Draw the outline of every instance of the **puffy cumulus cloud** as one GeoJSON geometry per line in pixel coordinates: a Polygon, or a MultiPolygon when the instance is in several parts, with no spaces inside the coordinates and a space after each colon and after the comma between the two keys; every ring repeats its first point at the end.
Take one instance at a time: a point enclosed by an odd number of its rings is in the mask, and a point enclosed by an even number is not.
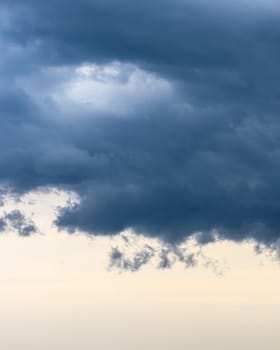
{"type": "MultiPolygon", "coordinates": [[[[0,7],[1,28],[0,97],[1,114],[0,125],[0,183],[17,193],[24,193],[40,187],[55,187],[76,192],[80,198],[78,203],[60,210],[56,224],[72,231],[78,229],[94,234],[112,235],[129,228],[143,234],[163,239],[168,243],[180,242],[194,232],[201,232],[199,239],[201,243],[213,240],[216,230],[221,237],[239,241],[252,238],[261,243],[272,245],[279,239],[280,147],[279,96],[280,20],[277,5],[264,6],[261,2],[255,11],[251,11],[250,3],[239,2],[229,8],[221,1],[207,2],[156,0],[147,2],[82,0],[78,2],[61,0],[13,2],[2,0],[0,7]]],[[[136,266],[149,259],[152,254],[150,250],[137,257],[136,266]]],[[[169,265],[166,253],[162,251],[162,266],[169,265]]],[[[113,254],[116,261],[121,261],[120,251],[113,254]]]]}

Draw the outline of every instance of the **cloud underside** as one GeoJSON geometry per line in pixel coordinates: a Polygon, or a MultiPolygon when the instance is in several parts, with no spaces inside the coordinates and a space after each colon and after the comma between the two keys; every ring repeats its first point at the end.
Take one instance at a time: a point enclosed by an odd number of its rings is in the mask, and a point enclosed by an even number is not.
{"type": "MultiPolygon", "coordinates": [[[[279,94],[280,24],[277,6],[267,9],[259,3],[255,11],[240,3],[229,9],[217,0],[210,6],[203,2],[160,1],[133,3],[126,1],[66,1],[50,0],[46,2],[28,0],[23,3],[2,1],[0,8],[0,44],[2,55],[0,65],[0,169],[0,178],[2,185],[17,193],[25,193],[41,187],[56,187],[77,192],[80,203],[60,209],[56,224],[71,231],[80,230],[99,235],[113,235],[130,228],[139,233],[163,239],[171,243],[180,242],[195,232],[201,232],[201,243],[211,241],[215,230],[221,237],[238,241],[252,238],[261,243],[274,244],[280,237],[280,184],[280,141],[279,94]]],[[[114,251],[114,259],[118,260],[119,252],[114,251]]]]}

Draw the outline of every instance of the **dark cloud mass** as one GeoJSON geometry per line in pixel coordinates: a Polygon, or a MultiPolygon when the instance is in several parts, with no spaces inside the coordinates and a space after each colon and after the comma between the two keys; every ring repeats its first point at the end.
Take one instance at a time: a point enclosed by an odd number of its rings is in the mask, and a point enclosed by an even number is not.
{"type": "MultiPolygon", "coordinates": [[[[204,232],[201,242],[212,240],[211,230],[218,230],[221,236],[235,240],[252,238],[270,245],[280,239],[280,184],[280,125],[279,114],[280,68],[280,9],[276,2],[270,9],[260,2],[256,5],[238,3],[228,6],[225,1],[181,1],[157,0],[140,2],[107,0],[102,2],[93,0],[69,1],[58,0],[13,2],[2,0],[0,7],[0,46],[3,53],[0,62],[0,170],[1,183],[19,193],[30,191],[39,187],[52,186],[73,190],[79,194],[81,201],[75,206],[61,209],[55,224],[70,230],[80,229],[95,234],[111,235],[128,228],[172,242],[178,242],[194,232],[204,232]],[[134,76],[140,71],[142,75],[135,89],[111,99],[100,109],[71,104],[63,92],[71,78],[71,72],[82,65],[95,64],[104,70],[117,61],[120,72],[114,81],[102,76],[97,79],[113,86],[106,93],[111,96],[114,86],[119,86],[118,93],[129,87],[134,76]],[[54,92],[62,98],[58,101],[53,96],[54,92]],[[159,83],[153,91],[153,82],[159,83]]],[[[92,94],[99,102],[101,93],[96,87],[92,94]]],[[[116,250],[114,258],[120,263],[121,257],[116,250]]],[[[78,98],[79,93],[75,90],[73,98],[78,98]]],[[[4,224],[0,221],[0,231],[4,224]]]]}

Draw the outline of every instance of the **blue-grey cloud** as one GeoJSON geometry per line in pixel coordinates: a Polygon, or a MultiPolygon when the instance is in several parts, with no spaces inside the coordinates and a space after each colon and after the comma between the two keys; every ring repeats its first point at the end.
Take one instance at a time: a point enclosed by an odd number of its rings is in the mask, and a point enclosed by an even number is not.
{"type": "Polygon", "coordinates": [[[148,264],[153,264],[160,269],[169,269],[177,263],[181,264],[186,268],[192,268],[197,266],[201,266],[212,269],[217,275],[222,275],[225,271],[226,267],[221,261],[211,258],[205,254],[200,243],[198,243],[196,237],[193,236],[182,244],[170,244],[140,236],[135,234],[126,232],[118,236],[117,243],[112,249],[109,255],[109,270],[116,270],[120,272],[128,271],[131,272],[136,272],[148,264]]]}
{"type": "MultiPolygon", "coordinates": [[[[76,191],[82,200],[76,206],[62,209],[56,221],[57,225],[71,230],[80,229],[95,234],[111,235],[128,228],[172,242],[180,241],[194,232],[201,231],[201,244],[214,238],[211,230],[218,230],[221,237],[237,240],[252,238],[271,245],[280,238],[279,201],[280,150],[279,93],[279,60],[280,12],[258,9],[254,12],[240,4],[228,9],[218,1],[210,5],[202,1],[158,1],[135,3],[124,1],[75,1],[51,0],[47,2],[27,0],[23,3],[18,1],[2,1],[0,7],[2,20],[0,39],[3,57],[0,63],[0,103],[1,109],[0,132],[0,181],[20,193],[47,186],[53,186],[76,191]],[[119,90],[131,77],[131,71],[125,71],[124,66],[129,65],[167,83],[172,92],[162,93],[162,98],[131,92],[106,102],[110,108],[85,108],[82,104],[73,106],[61,91],[68,84],[67,71],[86,63],[94,63],[103,67],[115,61],[120,62],[120,67],[126,72],[120,75],[119,90]],[[53,91],[54,85],[63,108],[48,90],[53,91]],[[55,72],[47,77],[41,74],[49,70],[55,72]]],[[[152,96],[151,86],[145,85],[152,96]]]]}
{"type": "Polygon", "coordinates": [[[6,223],[4,219],[2,218],[0,218],[0,232],[4,232],[6,227],[6,223]]]}
{"type": "Polygon", "coordinates": [[[18,233],[19,237],[20,236],[26,237],[37,232],[37,228],[35,224],[32,219],[26,217],[21,211],[17,210],[12,211],[4,214],[0,219],[0,232],[3,232],[8,229],[11,229],[18,233]]]}

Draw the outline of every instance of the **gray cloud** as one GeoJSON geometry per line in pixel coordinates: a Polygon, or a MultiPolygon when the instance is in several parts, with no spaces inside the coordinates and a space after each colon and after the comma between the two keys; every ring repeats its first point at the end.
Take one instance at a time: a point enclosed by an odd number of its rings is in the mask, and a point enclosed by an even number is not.
{"type": "Polygon", "coordinates": [[[6,227],[6,223],[4,219],[2,218],[0,218],[0,232],[4,232],[6,227]]]}
{"type": "Polygon", "coordinates": [[[11,229],[17,232],[19,236],[25,236],[23,237],[29,236],[32,234],[36,233],[37,231],[36,225],[34,223],[32,219],[26,218],[24,214],[18,210],[14,210],[5,214],[0,219],[0,232],[4,232],[7,229],[11,229]]]}
{"type": "MultiPolygon", "coordinates": [[[[80,229],[94,234],[113,235],[127,228],[174,243],[182,240],[193,232],[202,232],[201,243],[213,240],[212,231],[217,229],[221,237],[238,240],[250,238],[271,245],[279,238],[280,223],[279,218],[280,133],[279,110],[279,57],[280,13],[257,10],[253,13],[240,4],[229,10],[214,3],[210,7],[202,2],[160,1],[142,2],[137,5],[127,1],[65,1],[51,0],[47,1],[1,2],[2,17],[0,43],[4,53],[1,61],[0,98],[1,113],[0,128],[0,181],[20,194],[47,185],[76,191],[82,200],[74,207],[62,208],[56,221],[57,225],[70,230],[80,229]],[[114,61],[135,66],[151,75],[168,83],[172,91],[156,98],[134,92],[123,96],[119,104],[105,111],[78,105],[73,107],[63,94],[59,95],[65,108],[61,109],[58,102],[44,90],[64,90],[68,73],[61,73],[66,66],[70,69],[85,62],[94,62],[102,66],[114,61]],[[41,75],[51,67],[57,69],[57,74],[41,75]]],[[[119,77],[119,91],[131,78],[133,68],[119,77]]],[[[141,261],[148,258],[142,255],[135,259],[141,261]]],[[[168,265],[163,251],[163,265],[168,265]]]]}
{"type": "Polygon", "coordinates": [[[117,248],[113,248],[113,249],[110,255],[110,264],[109,268],[112,269],[112,268],[116,268],[120,271],[128,271],[135,272],[139,270],[142,266],[147,264],[151,259],[153,256],[154,252],[152,248],[147,246],[141,251],[137,253],[131,258],[126,258],[122,251],[117,248]]]}
{"type": "Polygon", "coordinates": [[[198,266],[212,269],[217,275],[223,275],[227,267],[221,262],[216,259],[211,258],[204,253],[200,244],[194,236],[181,244],[169,244],[141,237],[131,233],[122,233],[118,238],[118,244],[113,247],[109,256],[109,270],[116,270],[120,272],[136,272],[148,264],[154,264],[160,269],[170,269],[174,264],[178,263],[182,264],[186,268],[192,268],[198,266]]]}

